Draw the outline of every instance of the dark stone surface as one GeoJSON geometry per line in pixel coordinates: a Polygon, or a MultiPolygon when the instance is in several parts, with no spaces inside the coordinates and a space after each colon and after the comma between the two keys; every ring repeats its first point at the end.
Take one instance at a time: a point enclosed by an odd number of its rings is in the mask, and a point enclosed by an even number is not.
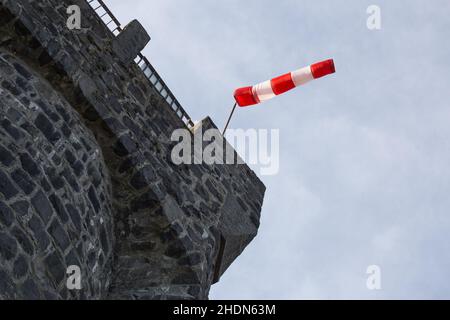
{"type": "Polygon", "coordinates": [[[49,200],[51,201],[52,205],[56,212],[56,213],[62,222],[65,223],[68,221],[68,215],[66,211],[62,201],[61,200],[56,194],[53,194],[49,196],[49,200]]]}
{"type": "MultiPolygon", "coordinates": [[[[29,300],[37,300],[41,299],[40,293],[38,288],[35,282],[31,279],[28,279],[24,281],[24,282],[20,287],[20,295],[22,299],[29,300]]],[[[47,299],[56,300],[56,296],[54,295],[50,295],[50,293],[46,293],[49,295],[44,295],[47,299]]]]}
{"type": "Polygon", "coordinates": [[[147,44],[150,40],[150,37],[146,31],[142,26],[137,20],[133,20],[126,26],[118,36],[114,39],[112,47],[115,53],[116,53],[123,63],[127,64],[131,62],[136,58],[138,54],[147,44]]]}
{"type": "Polygon", "coordinates": [[[65,251],[68,247],[70,245],[70,241],[65,231],[56,219],[50,224],[48,228],[48,232],[54,240],[56,243],[58,248],[59,248],[63,251],[65,251]]]}
{"type": "Polygon", "coordinates": [[[58,284],[62,282],[65,276],[66,268],[65,269],[62,261],[59,256],[55,251],[54,253],[50,254],[44,261],[44,266],[46,267],[46,271],[49,273],[53,280],[55,284],[58,284]]]}
{"type": "Polygon", "coordinates": [[[18,279],[19,279],[25,276],[28,272],[28,260],[25,256],[21,255],[16,259],[15,263],[14,261],[13,273],[15,278],[18,279]]]}
{"type": "Polygon", "coordinates": [[[15,239],[4,233],[0,233],[0,254],[1,258],[7,261],[9,261],[14,258],[17,252],[17,243],[15,239]]]}
{"type": "Polygon", "coordinates": [[[26,195],[28,195],[32,193],[35,187],[35,185],[33,182],[28,176],[22,169],[18,169],[11,173],[11,176],[13,180],[22,190],[26,195]]]}
{"type": "Polygon", "coordinates": [[[5,274],[0,292],[0,298],[6,299],[10,298],[33,299],[50,298],[54,299],[75,298],[97,299],[106,296],[106,289],[111,274],[114,236],[100,238],[100,234],[112,233],[113,228],[109,177],[95,139],[78,114],[50,85],[33,71],[27,64],[0,49],[0,73],[9,84],[20,78],[28,83],[14,87],[5,84],[7,91],[0,92],[0,197],[0,273],[5,274]],[[65,285],[66,271],[70,261],[76,261],[83,270],[82,286],[93,288],[88,292],[63,293],[60,287],[65,285]],[[97,197],[96,207],[98,212],[93,224],[82,224],[84,209],[92,205],[90,200],[97,197]],[[80,243],[86,243],[80,250],[81,257],[96,252],[94,263],[96,270],[86,270],[87,263],[74,254],[80,243]],[[95,181],[83,171],[85,164],[97,173],[95,181]],[[70,124],[70,135],[62,134],[62,121],[70,124]]]}
{"type": "Polygon", "coordinates": [[[15,238],[24,252],[31,256],[34,254],[34,247],[29,237],[22,229],[18,227],[14,227],[11,231],[12,236],[15,238]]]}
{"type": "Polygon", "coordinates": [[[42,191],[38,191],[36,195],[31,199],[31,203],[41,218],[44,222],[44,223],[48,223],[51,218],[53,214],[53,210],[49,201],[47,197],[42,191]]]}
{"type": "Polygon", "coordinates": [[[4,225],[2,226],[8,227],[13,223],[14,219],[14,214],[12,211],[4,202],[0,201],[0,223],[4,225]]]}
{"type": "MultiPolygon", "coordinates": [[[[137,22],[133,22],[116,38],[84,0],[0,0],[0,62],[0,213],[0,260],[0,298],[49,299],[206,299],[211,285],[241,253],[257,232],[265,187],[247,165],[174,165],[170,158],[173,145],[169,138],[175,129],[186,128],[185,124],[132,60],[148,41],[149,37],[137,22]],[[75,3],[82,8],[84,29],[80,31],[67,30],[65,8],[75,3]],[[65,286],[67,266],[75,263],[81,268],[83,289],[79,291],[68,290],[65,286]]],[[[216,127],[207,117],[201,124],[204,130],[216,127]]],[[[190,132],[198,132],[199,125],[190,132]]]]}
{"type": "Polygon", "coordinates": [[[6,299],[6,298],[10,297],[14,297],[18,296],[17,291],[16,285],[15,284],[11,278],[9,274],[4,271],[0,270],[0,298],[6,299]]]}
{"type": "Polygon", "coordinates": [[[9,166],[13,163],[14,159],[13,155],[5,148],[0,145],[0,161],[3,165],[8,167],[9,166]]]}
{"type": "Polygon", "coordinates": [[[17,189],[12,183],[9,177],[4,173],[0,167],[0,192],[5,198],[5,200],[8,200],[14,196],[17,195],[18,191],[17,189]]]}
{"type": "Polygon", "coordinates": [[[11,207],[14,212],[21,217],[24,217],[28,215],[29,211],[29,203],[26,201],[22,201],[20,200],[11,204],[11,207]]]}

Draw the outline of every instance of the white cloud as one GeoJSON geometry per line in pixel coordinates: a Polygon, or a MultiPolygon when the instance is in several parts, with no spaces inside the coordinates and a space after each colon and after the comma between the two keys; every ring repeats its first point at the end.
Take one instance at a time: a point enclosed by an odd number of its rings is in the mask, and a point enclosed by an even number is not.
{"type": "Polygon", "coordinates": [[[257,107],[238,110],[231,126],[238,128],[281,128],[281,168],[279,176],[263,178],[267,188],[261,228],[257,238],[212,289],[211,298],[364,298],[450,298],[450,288],[446,281],[450,263],[449,236],[450,138],[449,84],[450,72],[448,34],[450,5],[449,1],[378,1],[383,19],[381,32],[366,29],[366,9],[371,1],[283,1],[233,1],[219,2],[186,0],[134,1],[132,5],[118,0],[110,0],[109,5],[123,22],[137,17],[150,32],[152,39],[145,52],[193,118],[200,119],[210,114],[220,127],[227,118],[235,87],[252,84],[330,56],[336,60],[337,74],[318,81],[257,107]],[[383,290],[375,292],[366,289],[366,267],[373,264],[381,265],[383,277],[383,290]]]}

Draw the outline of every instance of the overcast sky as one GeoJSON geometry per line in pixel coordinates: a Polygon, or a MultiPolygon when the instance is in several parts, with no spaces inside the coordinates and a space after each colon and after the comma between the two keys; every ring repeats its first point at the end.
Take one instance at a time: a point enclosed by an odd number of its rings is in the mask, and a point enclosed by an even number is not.
{"type": "Polygon", "coordinates": [[[335,75],[319,80],[256,107],[238,110],[232,123],[233,128],[280,129],[280,172],[273,177],[261,177],[267,187],[259,235],[211,290],[211,299],[420,298],[450,298],[450,104],[450,43],[448,39],[450,28],[450,2],[446,0],[420,1],[310,0],[306,1],[234,0],[213,1],[203,0],[106,0],[123,25],[136,17],[153,37],[144,52],[194,120],[209,116],[222,128],[233,102],[232,95],[235,88],[253,84],[327,58],[334,58],[337,70],[335,75]],[[366,288],[366,268],[377,264],[381,269],[382,290],[372,291],[366,288]],[[381,7],[382,30],[368,31],[366,9],[372,3],[381,7]]]}

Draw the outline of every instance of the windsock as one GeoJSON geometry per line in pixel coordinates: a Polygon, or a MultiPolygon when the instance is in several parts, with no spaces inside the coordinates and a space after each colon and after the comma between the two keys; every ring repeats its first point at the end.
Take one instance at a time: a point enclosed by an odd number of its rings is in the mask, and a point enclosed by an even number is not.
{"type": "Polygon", "coordinates": [[[234,96],[237,103],[240,107],[244,107],[261,103],[281,94],[315,79],[323,77],[330,74],[335,73],[334,61],[330,59],[297,70],[253,86],[240,88],[235,91],[234,96]]]}

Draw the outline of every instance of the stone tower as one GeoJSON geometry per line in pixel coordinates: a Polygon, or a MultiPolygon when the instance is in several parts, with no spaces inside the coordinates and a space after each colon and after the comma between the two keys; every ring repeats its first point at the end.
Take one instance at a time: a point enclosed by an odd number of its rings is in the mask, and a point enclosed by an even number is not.
{"type": "Polygon", "coordinates": [[[140,53],[150,38],[139,22],[133,21],[123,29],[101,0],[0,0],[0,299],[207,299],[210,288],[257,234],[265,187],[246,164],[223,165],[213,164],[175,165],[171,160],[172,132],[183,127],[194,135],[196,130],[214,128],[214,123],[208,118],[195,126],[148,60],[140,53]],[[67,7],[75,5],[81,9],[81,29],[70,30],[67,26],[67,7]],[[78,266],[81,273],[81,290],[72,290],[67,288],[68,266],[78,266]]]}

